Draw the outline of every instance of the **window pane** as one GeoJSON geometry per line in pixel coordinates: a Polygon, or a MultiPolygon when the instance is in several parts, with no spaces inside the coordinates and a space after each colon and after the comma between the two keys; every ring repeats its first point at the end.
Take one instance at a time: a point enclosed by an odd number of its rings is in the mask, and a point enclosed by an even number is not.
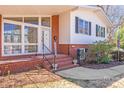
{"type": "Polygon", "coordinates": [[[101,37],[105,37],[105,27],[104,27],[97,25],[96,26],[96,36],[101,37]]]}
{"type": "Polygon", "coordinates": [[[12,24],[8,23],[4,23],[4,42],[9,43],[21,43],[21,26],[19,25],[12,24]]]}
{"type": "Polygon", "coordinates": [[[38,19],[38,17],[25,17],[24,20],[25,23],[35,24],[38,25],[39,24],[38,19]]]}
{"type": "Polygon", "coordinates": [[[89,32],[88,29],[89,31],[88,27],[88,23],[89,22],[85,21],[85,34],[87,34],[88,36],[89,32]]]}
{"type": "Polygon", "coordinates": [[[28,53],[37,52],[37,45],[26,45],[25,48],[25,53],[28,53]]]}
{"type": "Polygon", "coordinates": [[[4,54],[12,54],[12,46],[11,46],[7,45],[9,46],[4,46],[4,54]]]}
{"type": "Polygon", "coordinates": [[[37,37],[37,28],[33,27],[25,26],[24,31],[25,29],[25,43],[37,43],[38,40],[37,39],[38,35],[37,37]]]}
{"type": "Polygon", "coordinates": [[[79,20],[79,24],[78,28],[79,26],[79,31],[80,33],[84,33],[84,28],[83,24],[84,26],[84,21],[80,19],[79,20]]]}
{"type": "Polygon", "coordinates": [[[41,20],[41,25],[44,26],[50,27],[50,17],[42,17],[41,20]]]}
{"type": "Polygon", "coordinates": [[[102,27],[98,26],[98,36],[101,36],[101,28],[102,27]]]}
{"type": "Polygon", "coordinates": [[[91,31],[90,33],[91,29],[91,22],[86,21],[81,19],[79,19],[78,23],[78,27],[79,33],[86,34],[87,35],[91,35],[91,31]]]}
{"type": "Polygon", "coordinates": [[[103,27],[101,27],[101,37],[104,37],[103,27]]]}
{"type": "Polygon", "coordinates": [[[12,53],[15,54],[21,53],[21,46],[17,45],[13,45],[12,48],[13,49],[12,53]]]}
{"type": "Polygon", "coordinates": [[[21,53],[21,46],[19,45],[5,45],[4,48],[4,54],[16,54],[21,53]]]}
{"type": "Polygon", "coordinates": [[[4,19],[10,20],[14,21],[23,22],[23,21],[22,17],[4,17],[4,19]]]}
{"type": "Polygon", "coordinates": [[[101,33],[101,37],[105,37],[105,28],[104,27],[100,27],[102,28],[101,33]]]}

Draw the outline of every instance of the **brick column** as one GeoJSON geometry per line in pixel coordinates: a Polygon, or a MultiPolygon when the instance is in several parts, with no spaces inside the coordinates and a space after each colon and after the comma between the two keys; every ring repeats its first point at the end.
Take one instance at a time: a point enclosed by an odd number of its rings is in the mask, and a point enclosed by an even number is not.
{"type": "Polygon", "coordinates": [[[53,39],[55,35],[57,38],[57,52],[59,49],[59,15],[53,15],[52,18],[52,49],[54,49],[54,39],[53,39]]]}
{"type": "Polygon", "coordinates": [[[2,55],[2,15],[0,15],[0,59],[2,55]]]}

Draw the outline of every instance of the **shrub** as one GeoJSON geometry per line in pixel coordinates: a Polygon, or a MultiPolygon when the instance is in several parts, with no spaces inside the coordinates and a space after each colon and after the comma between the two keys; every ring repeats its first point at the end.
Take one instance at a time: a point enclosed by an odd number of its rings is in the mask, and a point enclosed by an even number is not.
{"type": "Polygon", "coordinates": [[[124,50],[120,49],[119,52],[119,57],[118,56],[118,50],[116,50],[111,53],[112,54],[112,58],[116,61],[118,61],[118,58],[120,62],[121,61],[124,61],[124,50]]]}
{"type": "MultiPolygon", "coordinates": [[[[97,63],[109,63],[111,59],[111,53],[113,46],[111,43],[105,40],[106,41],[98,41],[96,42],[92,45],[91,45],[89,50],[91,51],[86,55],[89,55],[90,58],[93,58],[93,63],[95,59],[96,64],[97,63]]],[[[90,60],[90,63],[92,63],[92,60],[90,60]]]]}

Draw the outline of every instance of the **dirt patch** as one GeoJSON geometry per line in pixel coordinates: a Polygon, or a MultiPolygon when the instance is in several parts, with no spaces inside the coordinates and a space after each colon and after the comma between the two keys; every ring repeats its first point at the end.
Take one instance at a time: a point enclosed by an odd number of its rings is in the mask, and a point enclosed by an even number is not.
{"type": "Polygon", "coordinates": [[[44,69],[39,70],[41,71],[37,70],[30,70],[32,71],[25,72],[14,74],[7,76],[0,76],[0,88],[18,88],[16,87],[22,88],[24,87],[31,88],[29,87],[34,88],[47,88],[45,87],[49,88],[53,87],[55,88],[60,87],[67,88],[71,87],[69,88],[73,87],[73,88],[77,87],[81,87],[77,85],[76,84],[66,80],[59,76],[44,69]]]}
{"type": "MultiPolygon", "coordinates": [[[[82,88],[80,86],[76,84],[66,80],[67,79],[64,79],[60,80],[53,82],[39,83],[37,83],[37,86],[40,88],[82,88]]],[[[23,88],[33,88],[37,87],[33,84],[31,84],[23,86],[23,88]]]]}
{"type": "Polygon", "coordinates": [[[108,68],[120,65],[124,65],[124,62],[111,62],[107,64],[98,64],[92,63],[94,64],[83,63],[82,66],[88,68],[97,69],[101,69],[108,68]]]}

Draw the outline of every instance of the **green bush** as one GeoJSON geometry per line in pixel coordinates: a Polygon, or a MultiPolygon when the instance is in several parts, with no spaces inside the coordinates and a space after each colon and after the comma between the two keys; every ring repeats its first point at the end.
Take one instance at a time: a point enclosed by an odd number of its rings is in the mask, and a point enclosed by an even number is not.
{"type": "Polygon", "coordinates": [[[106,55],[102,57],[101,58],[101,62],[107,64],[110,62],[111,59],[112,58],[106,55]]]}
{"type": "Polygon", "coordinates": [[[109,42],[105,40],[106,41],[99,41],[95,42],[90,48],[92,49],[90,49],[92,53],[92,55],[96,55],[96,59],[95,57],[96,60],[96,63],[99,63],[97,64],[102,63],[109,63],[111,59],[111,54],[113,47],[113,45],[109,42]]]}

